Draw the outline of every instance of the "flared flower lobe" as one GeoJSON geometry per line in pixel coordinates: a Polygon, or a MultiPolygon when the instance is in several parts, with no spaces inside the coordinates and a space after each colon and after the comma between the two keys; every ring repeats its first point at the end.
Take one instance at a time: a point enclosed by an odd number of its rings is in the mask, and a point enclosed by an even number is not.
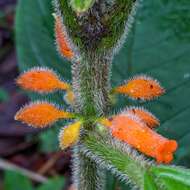
{"type": "Polygon", "coordinates": [[[114,90],[115,93],[119,93],[122,94],[127,95],[132,98],[135,99],[150,100],[154,98],[158,97],[164,93],[165,91],[155,79],[145,76],[141,75],[139,76],[133,77],[133,78],[123,85],[116,87],[114,90]]]}
{"type": "Polygon", "coordinates": [[[158,134],[154,131],[152,130],[148,127],[136,117],[134,115],[130,114],[120,114],[120,115],[113,117],[111,128],[112,134],[115,137],[127,143],[138,150],[146,155],[151,157],[156,158],[157,162],[160,163],[170,163],[173,159],[173,154],[176,150],[177,149],[177,145],[176,141],[172,140],[168,140],[168,139],[158,134]]]}
{"type": "Polygon", "coordinates": [[[59,135],[59,142],[61,149],[64,149],[74,144],[78,141],[80,134],[81,122],[79,121],[77,122],[76,122],[62,129],[59,135]]]}
{"type": "Polygon", "coordinates": [[[22,108],[17,112],[15,116],[15,120],[22,121],[22,122],[34,127],[39,128],[43,128],[50,125],[54,123],[59,119],[68,119],[73,117],[73,114],[68,112],[63,111],[57,108],[52,104],[45,102],[39,102],[35,103],[31,103],[22,108]]]}
{"type": "Polygon", "coordinates": [[[130,107],[126,109],[127,110],[123,112],[126,113],[132,114],[140,118],[142,122],[144,122],[148,127],[153,128],[159,125],[160,124],[158,119],[151,113],[145,109],[140,107],[130,107]]]}
{"type": "Polygon", "coordinates": [[[69,84],[62,81],[59,78],[53,71],[45,68],[34,68],[20,75],[16,81],[19,86],[26,90],[28,90],[41,93],[48,93],[57,90],[57,89],[66,90],[70,88],[70,86],[69,84]]]}
{"type": "Polygon", "coordinates": [[[55,35],[58,48],[62,56],[66,57],[68,59],[72,59],[74,57],[74,53],[71,48],[67,39],[66,34],[64,30],[60,16],[58,16],[54,15],[55,19],[55,35]]]}

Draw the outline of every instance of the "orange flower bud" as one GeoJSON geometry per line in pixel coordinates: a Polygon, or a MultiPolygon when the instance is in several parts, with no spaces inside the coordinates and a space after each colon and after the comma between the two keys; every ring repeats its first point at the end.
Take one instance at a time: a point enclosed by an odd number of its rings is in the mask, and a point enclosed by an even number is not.
{"type": "Polygon", "coordinates": [[[58,16],[54,15],[55,19],[55,35],[58,48],[61,54],[62,55],[67,58],[70,59],[72,59],[74,56],[74,54],[70,46],[69,47],[69,43],[66,37],[66,36],[62,23],[60,16],[58,16]]]}
{"type": "Polygon", "coordinates": [[[140,118],[148,127],[153,128],[159,125],[160,124],[158,119],[151,113],[145,109],[140,107],[130,107],[125,111],[123,112],[125,113],[129,113],[134,115],[140,118]]]}
{"type": "Polygon", "coordinates": [[[78,141],[80,134],[81,122],[79,121],[77,122],[72,124],[62,129],[59,135],[59,143],[61,148],[64,149],[74,144],[78,141]]]}
{"type": "Polygon", "coordinates": [[[43,128],[54,123],[59,119],[68,119],[73,117],[73,114],[61,110],[57,108],[52,104],[45,102],[38,102],[36,103],[31,103],[18,111],[15,116],[15,120],[18,120],[23,122],[31,126],[39,128],[43,128]]]}
{"type": "Polygon", "coordinates": [[[175,150],[176,152],[177,146],[177,144],[175,140],[169,140],[153,131],[142,122],[136,117],[134,115],[130,114],[120,114],[120,115],[113,117],[112,126],[111,124],[112,135],[117,138],[127,143],[141,152],[156,159],[158,163],[170,163],[173,159],[173,154],[175,150]]]}
{"type": "Polygon", "coordinates": [[[20,86],[24,89],[41,93],[48,93],[57,90],[57,89],[66,90],[70,88],[70,85],[64,82],[59,80],[58,76],[51,70],[44,68],[34,68],[24,73],[19,76],[16,82],[20,86]]]}
{"type": "Polygon", "coordinates": [[[149,77],[141,75],[139,76],[133,77],[133,78],[129,80],[126,84],[116,87],[114,90],[115,93],[118,93],[127,95],[132,98],[135,99],[149,100],[159,96],[163,94],[164,92],[164,90],[156,80],[150,77],[149,77]]]}

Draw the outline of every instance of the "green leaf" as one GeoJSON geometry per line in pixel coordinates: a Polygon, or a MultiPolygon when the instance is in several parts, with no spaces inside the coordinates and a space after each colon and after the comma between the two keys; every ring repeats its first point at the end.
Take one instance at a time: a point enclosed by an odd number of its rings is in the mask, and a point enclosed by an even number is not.
{"type": "Polygon", "coordinates": [[[58,190],[62,190],[64,186],[65,182],[63,177],[55,177],[55,178],[48,180],[48,182],[38,187],[36,190],[53,190],[51,189],[58,190]]]}
{"type": "MultiPolygon", "coordinates": [[[[5,172],[4,181],[4,189],[7,190],[34,190],[33,186],[32,185],[31,181],[26,177],[16,172],[11,171],[7,171],[5,172]]],[[[40,185],[36,188],[35,189],[38,190],[51,190],[53,189],[58,190],[62,190],[64,186],[65,182],[63,177],[58,177],[60,176],[53,178],[49,180],[45,183],[41,185],[40,185]]]]}
{"type": "Polygon", "coordinates": [[[60,127],[64,126],[60,121],[59,124],[54,125],[56,126],[53,126],[51,130],[43,131],[45,132],[41,133],[40,138],[39,136],[40,140],[44,143],[40,143],[39,147],[42,152],[51,152],[58,151],[59,149],[58,135],[60,130],[60,127]]]}
{"type": "Polygon", "coordinates": [[[126,183],[131,183],[136,185],[141,189],[143,188],[144,180],[144,174],[146,170],[146,167],[148,167],[150,163],[145,161],[142,157],[138,156],[136,152],[132,152],[128,146],[124,143],[120,143],[112,138],[108,136],[107,138],[103,137],[93,134],[89,135],[84,139],[83,144],[80,149],[82,153],[89,157],[104,169],[108,170],[109,171],[116,176],[122,181],[126,183]]]}
{"type": "Polygon", "coordinates": [[[190,170],[181,168],[180,167],[164,166],[160,165],[162,166],[156,166],[151,168],[151,171],[153,175],[157,178],[160,183],[164,185],[167,189],[168,190],[174,190],[172,189],[179,190],[186,190],[190,189],[190,170]]]}
{"type": "Polygon", "coordinates": [[[32,186],[31,182],[27,177],[23,176],[20,174],[16,172],[11,171],[7,171],[5,172],[4,181],[4,189],[9,190],[31,190],[33,189],[32,186]]]}
{"type": "Polygon", "coordinates": [[[95,2],[95,0],[70,0],[71,7],[74,8],[72,9],[78,13],[86,12],[87,11],[92,7],[95,2]]]}
{"type": "Polygon", "coordinates": [[[145,172],[144,177],[144,190],[157,190],[157,187],[153,178],[148,172],[145,172]]]}
{"type": "Polygon", "coordinates": [[[0,89],[0,102],[2,102],[3,100],[3,102],[8,100],[9,99],[9,95],[7,91],[5,89],[1,88],[0,89]]]}

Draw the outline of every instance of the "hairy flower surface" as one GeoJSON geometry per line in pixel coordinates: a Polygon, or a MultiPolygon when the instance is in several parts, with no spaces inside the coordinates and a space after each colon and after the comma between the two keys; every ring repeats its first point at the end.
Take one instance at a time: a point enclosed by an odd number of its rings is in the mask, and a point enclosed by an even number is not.
{"type": "Polygon", "coordinates": [[[158,119],[151,113],[145,109],[141,107],[130,107],[126,109],[127,110],[123,112],[125,113],[129,113],[134,115],[140,118],[148,127],[153,128],[159,125],[160,124],[158,119]]]}
{"type": "Polygon", "coordinates": [[[64,149],[74,144],[79,140],[80,132],[81,124],[83,124],[79,121],[76,122],[65,127],[60,131],[59,138],[59,142],[61,149],[64,149]]]}
{"type": "Polygon", "coordinates": [[[135,99],[150,100],[163,94],[164,92],[164,90],[156,80],[150,77],[145,76],[143,75],[139,75],[141,76],[136,76],[134,77],[128,81],[123,85],[116,87],[114,90],[115,93],[119,93],[122,94],[127,95],[132,98],[135,99]]]}
{"type": "Polygon", "coordinates": [[[50,125],[54,123],[59,119],[68,119],[73,117],[73,114],[64,111],[57,108],[52,104],[45,102],[38,102],[36,103],[31,103],[20,109],[15,116],[15,119],[23,122],[31,126],[39,128],[43,128],[50,125]]]}
{"type": "Polygon", "coordinates": [[[68,59],[72,59],[74,57],[74,53],[71,48],[67,39],[66,34],[63,27],[61,18],[58,16],[54,15],[55,19],[55,35],[58,48],[62,56],[66,57],[68,59]]]}
{"type": "Polygon", "coordinates": [[[173,159],[173,152],[177,150],[177,145],[176,141],[172,140],[168,140],[168,139],[158,134],[145,125],[138,117],[136,117],[132,114],[119,114],[121,115],[114,116],[112,119],[111,126],[110,126],[112,133],[113,136],[127,143],[141,152],[156,159],[158,163],[170,163],[173,159]]]}
{"type": "Polygon", "coordinates": [[[70,88],[70,85],[60,80],[59,78],[53,71],[46,68],[34,68],[20,75],[17,80],[17,84],[23,88],[23,89],[41,93],[48,93],[57,90],[57,89],[66,90],[70,88]]]}

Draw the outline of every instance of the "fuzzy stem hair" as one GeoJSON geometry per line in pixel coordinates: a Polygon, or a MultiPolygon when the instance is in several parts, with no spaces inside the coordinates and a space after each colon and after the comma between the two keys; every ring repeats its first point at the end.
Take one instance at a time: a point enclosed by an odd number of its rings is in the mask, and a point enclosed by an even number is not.
{"type": "MultiPolygon", "coordinates": [[[[99,54],[93,53],[89,53],[82,59],[80,63],[75,63],[73,67],[73,87],[76,98],[76,111],[82,113],[86,119],[83,127],[89,131],[93,130],[94,126],[93,122],[93,118],[101,115],[105,115],[108,111],[110,103],[109,97],[110,83],[110,71],[111,59],[106,55],[99,54]]],[[[94,161],[86,156],[81,150],[81,146],[77,145],[75,146],[73,159],[74,163],[73,171],[74,181],[76,185],[78,190],[100,190],[104,189],[105,177],[104,173],[94,161]]],[[[84,133],[84,138],[86,135],[84,133]]]]}

